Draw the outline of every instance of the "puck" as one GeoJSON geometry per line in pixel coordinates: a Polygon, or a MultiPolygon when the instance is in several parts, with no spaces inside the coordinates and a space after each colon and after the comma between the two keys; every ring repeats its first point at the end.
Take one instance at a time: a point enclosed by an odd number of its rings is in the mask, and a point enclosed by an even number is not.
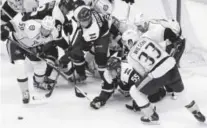
{"type": "Polygon", "coordinates": [[[18,120],[22,120],[24,118],[22,116],[18,116],[18,120]]]}

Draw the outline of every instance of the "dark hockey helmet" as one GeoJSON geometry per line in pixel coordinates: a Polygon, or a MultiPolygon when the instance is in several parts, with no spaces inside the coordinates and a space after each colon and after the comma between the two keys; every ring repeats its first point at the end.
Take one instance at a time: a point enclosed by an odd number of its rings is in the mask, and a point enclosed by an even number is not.
{"type": "Polygon", "coordinates": [[[82,7],[77,15],[77,20],[81,22],[88,21],[90,21],[91,17],[92,19],[92,14],[90,8],[86,6],[82,7]]]}
{"type": "Polygon", "coordinates": [[[74,1],[72,0],[60,0],[59,7],[61,11],[62,11],[64,15],[68,14],[69,12],[70,11],[74,9],[74,1]]]}
{"type": "Polygon", "coordinates": [[[106,66],[107,70],[116,70],[116,72],[118,68],[121,68],[121,60],[119,58],[115,57],[112,57],[108,59],[107,64],[106,66]]]}

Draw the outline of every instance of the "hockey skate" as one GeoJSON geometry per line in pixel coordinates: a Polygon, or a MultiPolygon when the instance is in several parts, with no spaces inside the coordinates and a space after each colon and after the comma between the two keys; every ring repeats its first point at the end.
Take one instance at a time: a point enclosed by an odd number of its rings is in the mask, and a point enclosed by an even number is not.
{"type": "MultiPolygon", "coordinates": [[[[34,87],[40,89],[45,90],[49,90],[53,87],[50,86],[52,85],[45,82],[43,82],[41,83],[36,81],[34,76],[33,78],[33,83],[34,87]]],[[[48,80],[47,82],[49,82],[48,80]]],[[[50,80],[50,82],[51,82],[51,81],[50,80]]]]}
{"type": "Polygon", "coordinates": [[[205,122],[206,118],[205,117],[200,111],[195,101],[192,101],[190,104],[185,106],[193,115],[199,122],[205,122]]]}
{"type": "Polygon", "coordinates": [[[154,114],[147,116],[148,115],[142,116],[140,120],[145,124],[154,125],[158,125],[159,123],[159,116],[156,111],[156,109],[154,106],[153,113],[154,114]]]}
{"type": "Polygon", "coordinates": [[[53,80],[47,77],[45,77],[44,82],[44,84],[48,85],[47,86],[47,90],[51,90],[52,88],[57,82],[56,80],[53,80]]]}
{"type": "Polygon", "coordinates": [[[23,99],[22,98],[23,104],[28,104],[30,100],[30,95],[28,90],[27,90],[22,93],[23,99]]]}

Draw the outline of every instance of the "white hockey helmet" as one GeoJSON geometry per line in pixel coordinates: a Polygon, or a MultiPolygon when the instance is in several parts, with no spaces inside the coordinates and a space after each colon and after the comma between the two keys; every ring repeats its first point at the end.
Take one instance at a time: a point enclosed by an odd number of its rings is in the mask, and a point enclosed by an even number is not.
{"type": "Polygon", "coordinates": [[[139,40],[139,36],[138,32],[132,29],[128,29],[130,30],[125,31],[122,36],[122,40],[123,40],[125,46],[127,46],[127,48],[131,49],[132,46],[139,40]]]}
{"type": "Polygon", "coordinates": [[[141,25],[139,26],[144,26],[144,23],[148,21],[144,14],[142,13],[138,14],[137,14],[134,19],[134,24],[137,26],[141,25]]]}
{"type": "Polygon", "coordinates": [[[42,21],[41,23],[42,27],[48,30],[53,30],[51,29],[55,28],[55,19],[53,17],[49,16],[45,16],[45,17],[42,21]]]}
{"type": "Polygon", "coordinates": [[[181,30],[180,26],[178,22],[174,20],[172,20],[168,23],[170,23],[169,29],[170,27],[171,29],[177,36],[180,35],[181,31],[181,30]]]}

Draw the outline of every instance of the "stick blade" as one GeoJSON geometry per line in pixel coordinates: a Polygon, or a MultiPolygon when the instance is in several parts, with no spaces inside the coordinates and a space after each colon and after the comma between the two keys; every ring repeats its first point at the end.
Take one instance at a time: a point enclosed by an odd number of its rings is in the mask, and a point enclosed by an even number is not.
{"type": "MultiPolygon", "coordinates": [[[[76,89],[78,88],[75,88],[75,93],[77,97],[81,98],[85,98],[85,97],[81,92],[76,89]]],[[[87,95],[87,93],[84,94],[87,95]]]]}

